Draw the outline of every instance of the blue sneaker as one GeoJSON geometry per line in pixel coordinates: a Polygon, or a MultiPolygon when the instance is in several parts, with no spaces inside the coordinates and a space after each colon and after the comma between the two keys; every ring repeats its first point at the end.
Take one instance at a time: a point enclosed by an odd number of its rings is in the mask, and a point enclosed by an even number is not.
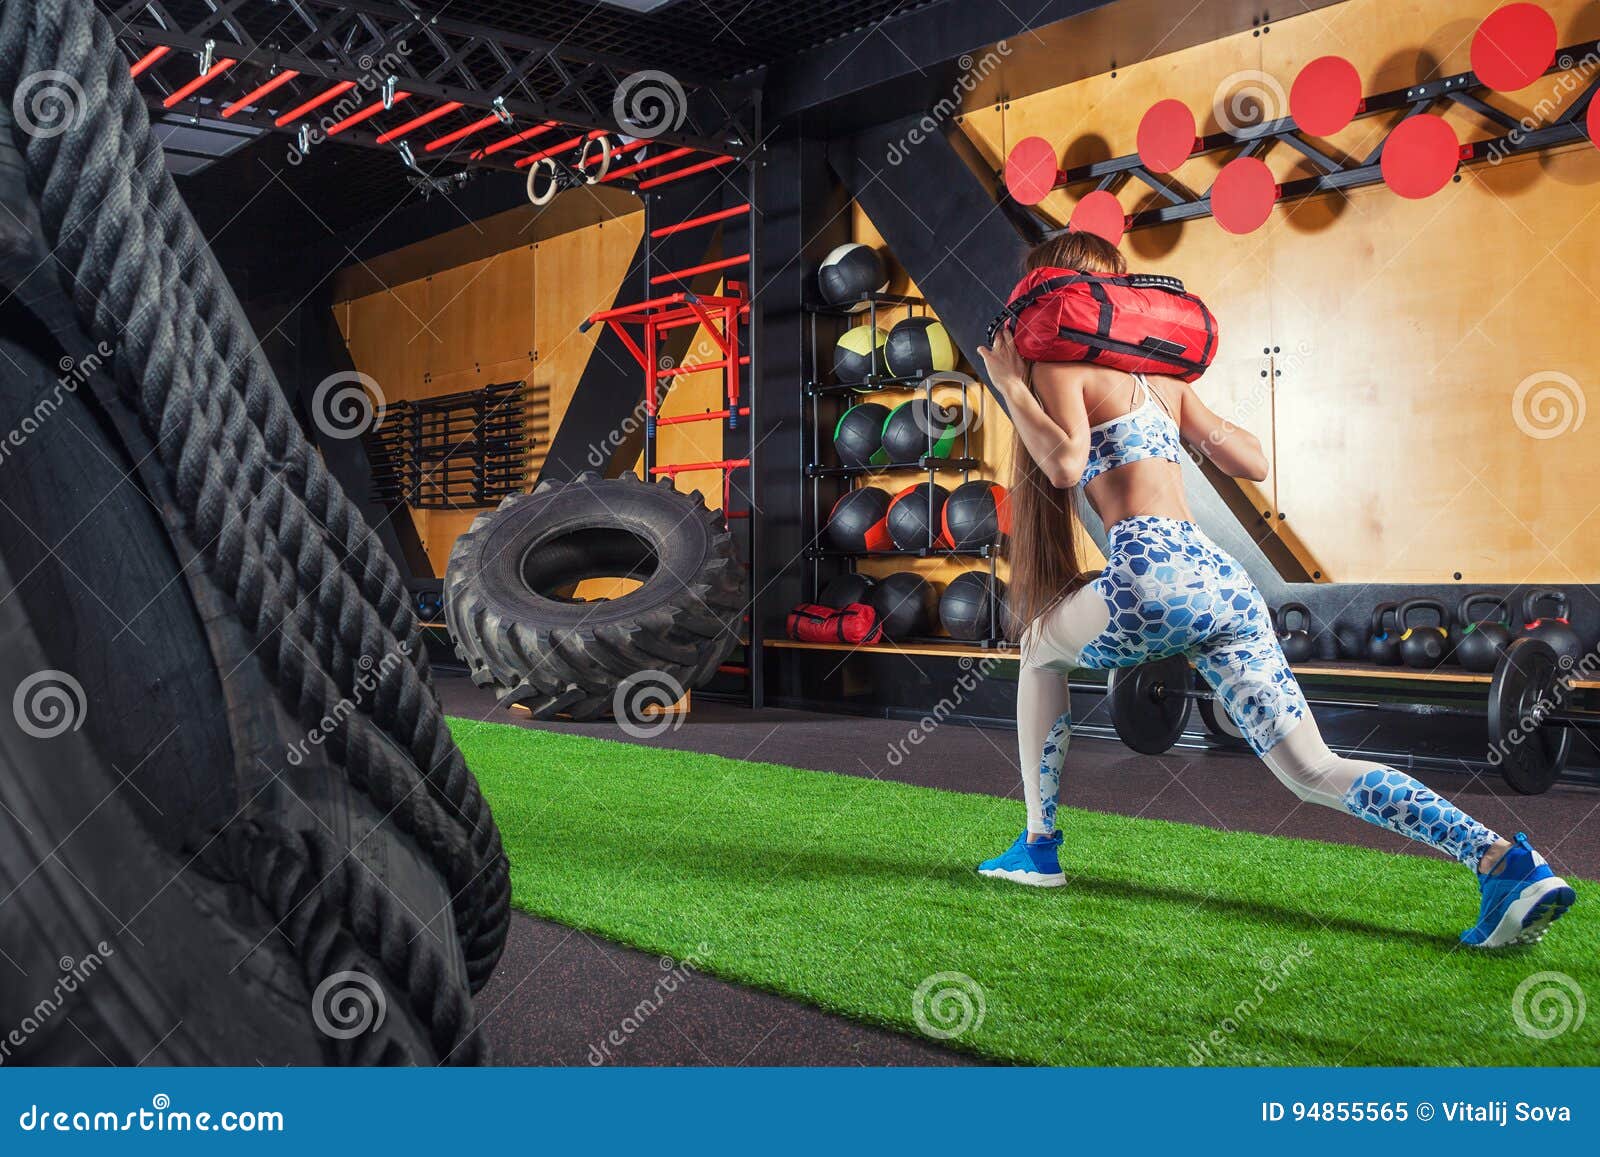
{"type": "Polygon", "coordinates": [[[1065,884],[1065,877],[1059,865],[1057,850],[1062,844],[1062,833],[1058,830],[1047,839],[1030,843],[1028,834],[1025,830],[1004,853],[979,865],[976,870],[981,875],[1039,887],[1057,887],[1065,884]]]}
{"type": "Polygon", "coordinates": [[[1552,923],[1566,912],[1575,901],[1575,893],[1565,880],[1554,874],[1543,857],[1533,850],[1525,834],[1519,833],[1494,874],[1479,876],[1482,903],[1478,923],[1460,935],[1461,942],[1470,946],[1489,949],[1515,944],[1537,943],[1552,923]]]}

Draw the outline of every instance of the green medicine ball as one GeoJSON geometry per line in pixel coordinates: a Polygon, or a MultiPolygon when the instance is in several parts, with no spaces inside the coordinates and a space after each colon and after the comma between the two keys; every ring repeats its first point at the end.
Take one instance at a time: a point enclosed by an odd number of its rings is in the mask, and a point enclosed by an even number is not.
{"type": "Polygon", "coordinates": [[[883,426],[881,445],[890,462],[901,464],[918,462],[924,456],[939,458],[949,457],[961,432],[962,411],[958,408],[934,403],[931,407],[925,397],[903,403],[891,411],[883,426]]]}
{"type": "Polygon", "coordinates": [[[862,382],[872,376],[881,376],[885,373],[883,352],[888,336],[882,329],[869,325],[861,325],[848,330],[836,343],[834,354],[834,374],[840,383],[862,382]]]}
{"type": "Polygon", "coordinates": [[[956,351],[943,325],[933,317],[921,316],[904,319],[896,324],[890,332],[885,348],[886,361],[891,374],[898,377],[911,377],[953,370],[956,364],[956,351]]]}

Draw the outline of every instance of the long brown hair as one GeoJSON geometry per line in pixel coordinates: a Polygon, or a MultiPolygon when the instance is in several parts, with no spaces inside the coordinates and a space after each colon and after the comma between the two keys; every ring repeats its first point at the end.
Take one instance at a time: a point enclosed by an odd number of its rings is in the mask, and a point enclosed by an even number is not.
{"type": "MultiPolygon", "coordinates": [[[[1025,628],[1083,582],[1077,547],[1077,518],[1074,493],[1058,490],[1035,461],[1019,436],[1013,435],[1013,475],[1008,499],[1011,523],[1007,551],[1011,576],[1007,598],[1016,631],[1025,628]]],[[[1125,274],[1126,260],[1113,244],[1088,232],[1065,232],[1033,248],[1025,262],[1026,271],[1052,266],[1081,272],[1125,274]]],[[[1032,364],[1027,375],[1032,389],[1032,364]]]]}

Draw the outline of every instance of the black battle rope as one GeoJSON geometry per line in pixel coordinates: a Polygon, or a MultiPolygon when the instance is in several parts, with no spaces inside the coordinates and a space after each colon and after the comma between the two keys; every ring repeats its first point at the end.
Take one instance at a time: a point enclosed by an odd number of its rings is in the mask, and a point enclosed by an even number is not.
{"type": "Polygon", "coordinates": [[[420,1060],[384,1026],[390,1021],[378,977],[373,975],[375,960],[388,980],[403,983],[410,1012],[424,1028],[439,1063],[462,1065],[486,1064],[489,1054],[469,994],[449,975],[449,959],[432,931],[411,915],[358,859],[318,831],[292,831],[267,821],[238,820],[206,847],[202,860],[211,875],[243,884],[254,893],[275,923],[275,931],[298,959],[313,999],[312,1011],[326,1038],[325,1048],[336,1063],[359,1065],[416,1064],[420,1060]],[[347,1014],[336,1003],[343,997],[359,999],[360,1024],[346,1024],[347,1014]]]}
{"type": "Polygon", "coordinates": [[[162,164],[161,150],[107,22],[88,0],[7,0],[0,15],[0,91],[15,92],[20,79],[60,71],[82,89],[66,132],[15,133],[51,246],[69,276],[81,323],[114,349],[118,383],[154,439],[179,505],[219,584],[233,599],[285,701],[311,727],[362,682],[373,687],[358,703],[412,759],[398,759],[386,739],[349,726],[334,729],[327,745],[353,779],[426,846],[450,884],[473,987],[485,982],[503,944],[509,905],[509,881],[497,829],[437,707],[417,627],[392,564],[304,439],[221,274],[162,164]],[[457,821],[469,834],[472,857],[455,847],[449,831],[457,821]],[[410,661],[372,663],[397,650],[404,639],[410,661]],[[428,794],[416,793],[416,767],[423,768],[428,794]],[[328,547],[327,534],[345,544],[342,560],[328,547]]]}

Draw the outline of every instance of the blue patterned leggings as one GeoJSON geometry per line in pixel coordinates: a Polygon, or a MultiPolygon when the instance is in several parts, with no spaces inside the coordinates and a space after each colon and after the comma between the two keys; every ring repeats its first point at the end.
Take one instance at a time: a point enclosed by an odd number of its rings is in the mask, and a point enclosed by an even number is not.
{"type": "Polygon", "coordinates": [[[1064,675],[1073,668],[1116,669],[1181,653],[1189,657],[1250,745],[1281,781],[1303,800],[1331,806],[1431,846],[1473,867],[1500,837],[1408,775],[1383,765],[1338,757],[1326,747],[1279,645],[1265,602],[1242,567],[1190,522],[1140,515],[1110,527],[1108,565],[1099,577],[1055,606],[1025,631],[1018,699],[1019,742],[1030,833],[1053,833],[1060,778],[1070,737],[1071,715],[1064,675]]]}

